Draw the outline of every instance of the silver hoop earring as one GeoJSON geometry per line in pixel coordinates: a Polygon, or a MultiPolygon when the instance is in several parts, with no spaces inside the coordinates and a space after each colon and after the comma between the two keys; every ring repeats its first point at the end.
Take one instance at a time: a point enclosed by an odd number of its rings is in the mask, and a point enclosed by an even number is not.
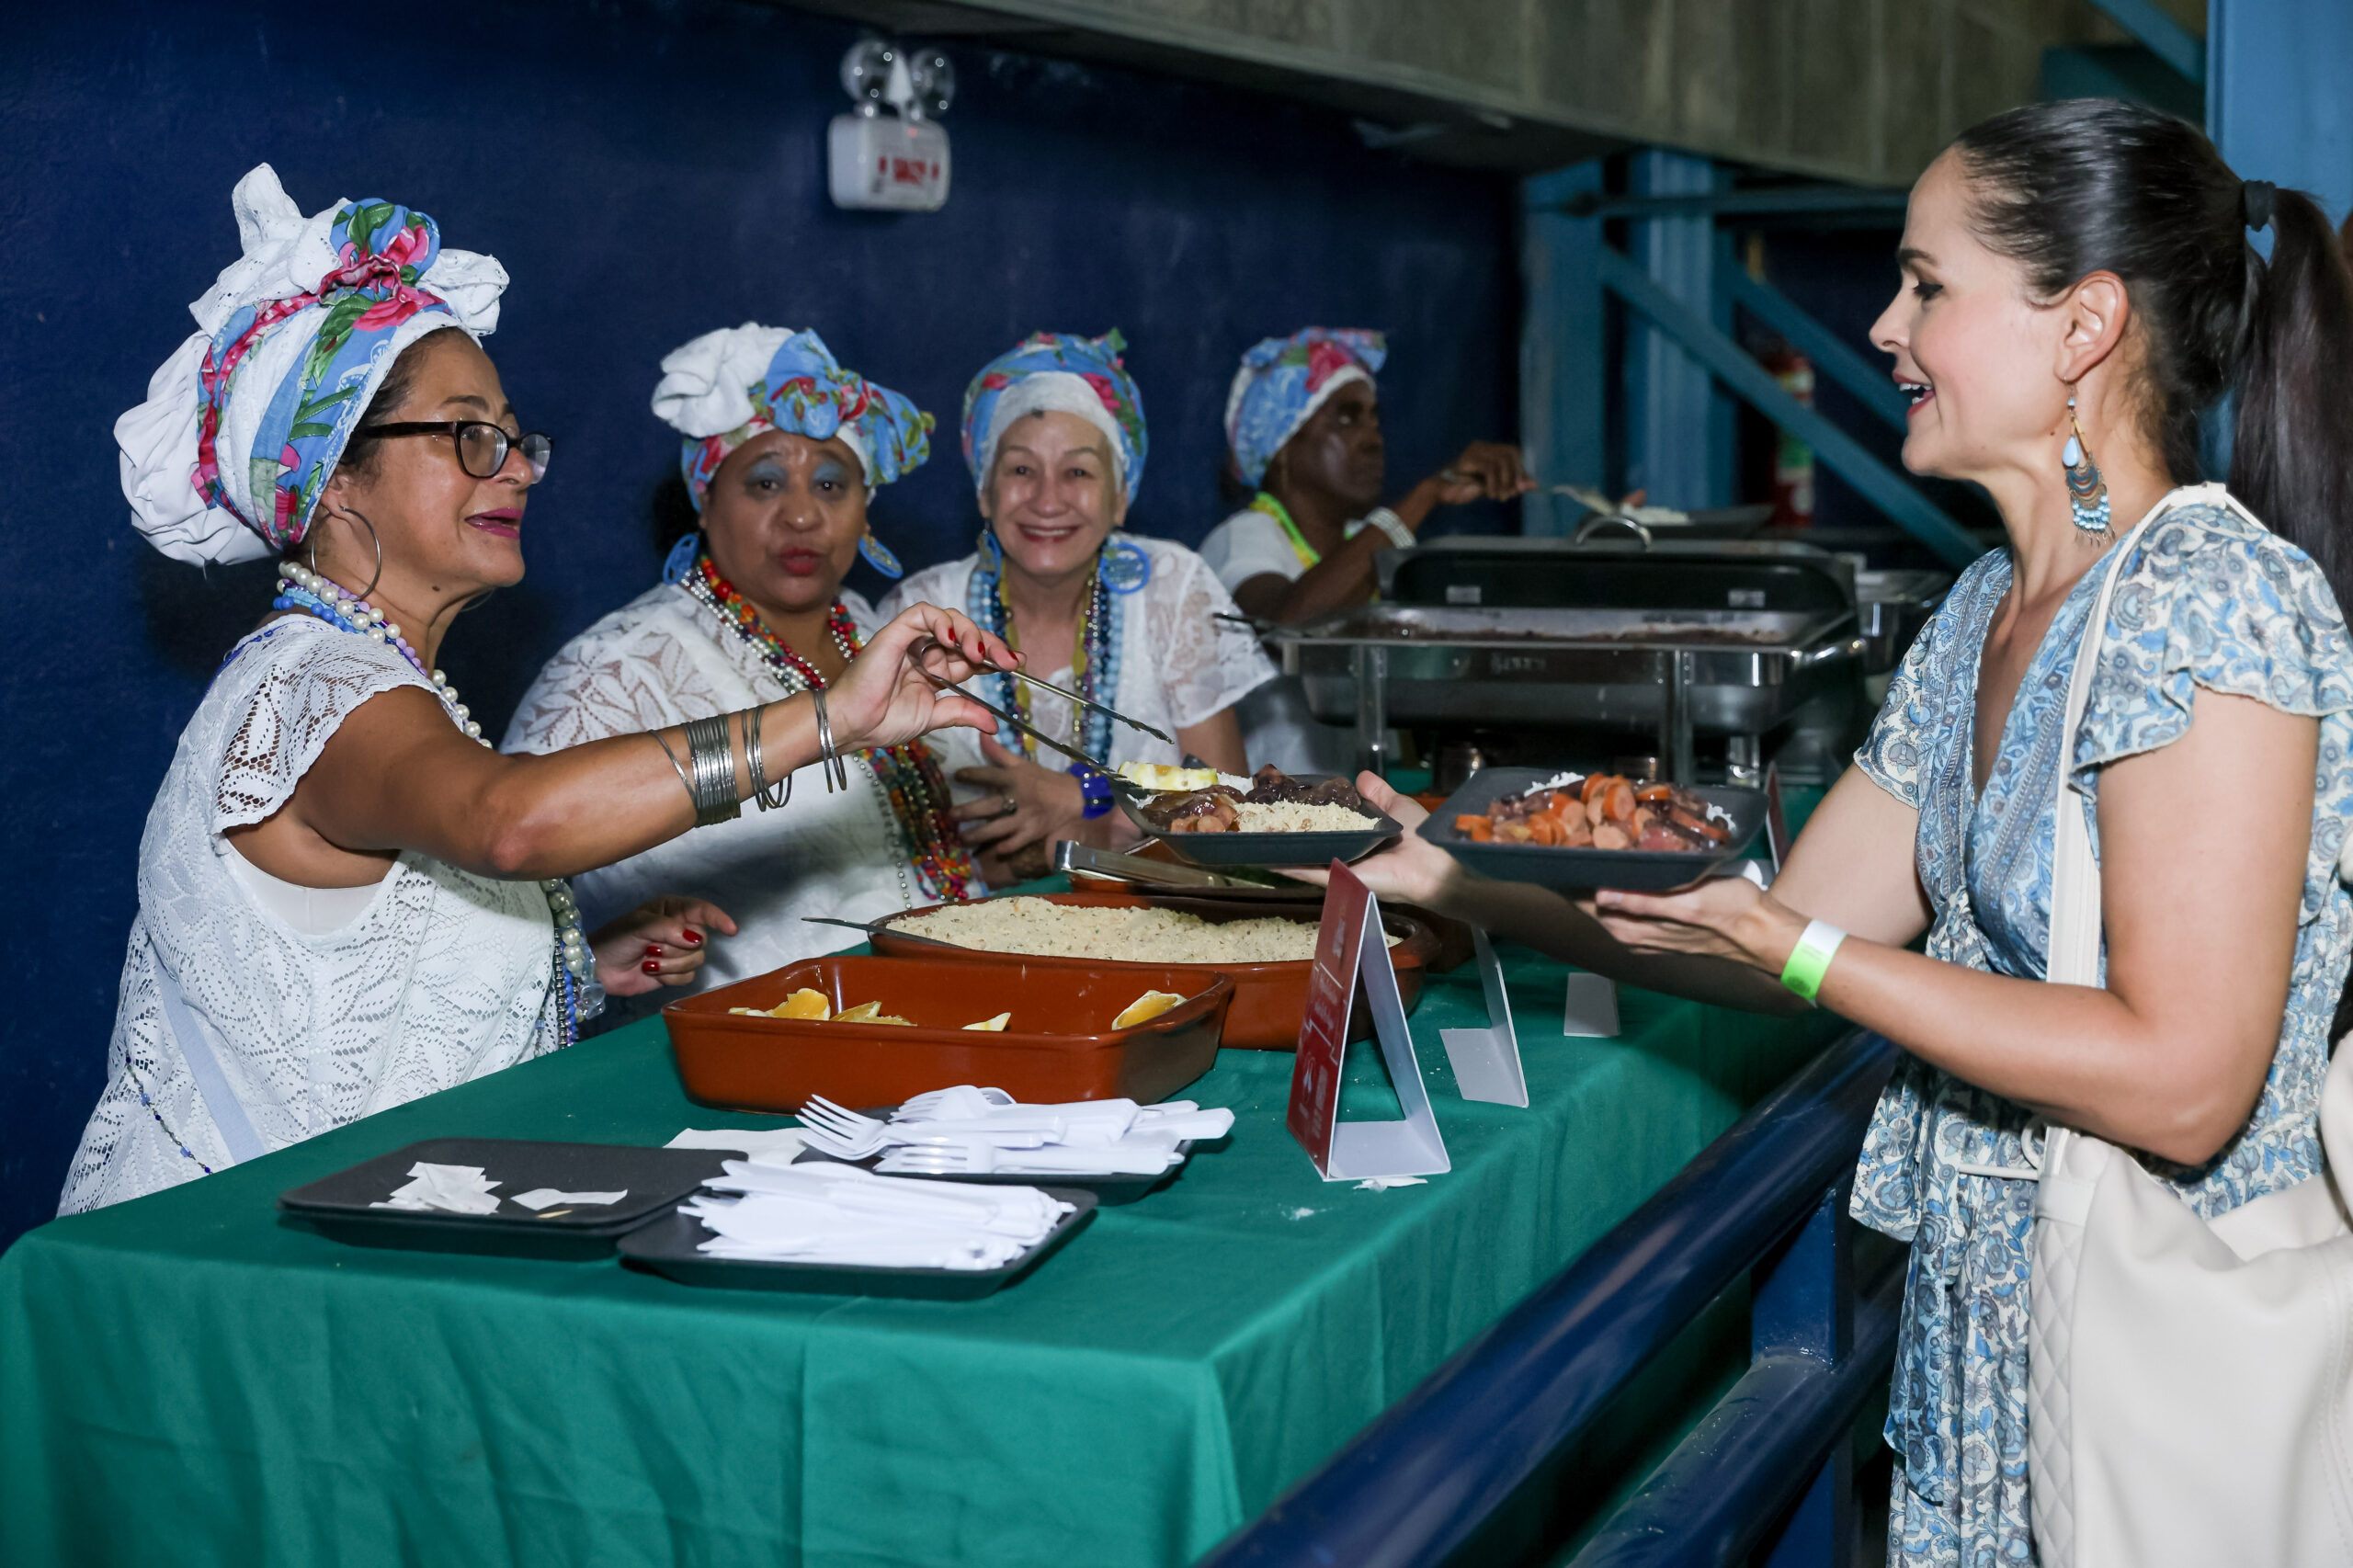
{"type": "MultiPolygon", "coordinates": [[[[356,519],[368,529],[373,544],[376,562],[374,573],[366,587],[359,590],[354,597],[362,600],[369,599],[381,581],[383,569],[383,551],[381,538],[371,521],[355,508],[331,510],[328,515],[335,517],[349,517],[356,519]]],[[[318,571],[315,545],[315,528],[307,539],[310,568],[314,572],[318,571]]]]}

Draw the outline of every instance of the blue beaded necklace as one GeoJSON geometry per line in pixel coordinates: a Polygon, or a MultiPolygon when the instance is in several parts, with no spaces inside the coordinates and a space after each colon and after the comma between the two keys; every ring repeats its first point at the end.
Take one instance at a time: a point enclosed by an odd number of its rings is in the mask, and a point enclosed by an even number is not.
{"type": "MultiPolygon", "coordinates": [[[[1142,573],[1112,570],[1143,552],[1131,544],[1119,540],[1117,556],[1108,540],[1089,580],[1088,600],[1083,613],[1074,673],[1075,687],[1092,701],[1116,705],[1119,691],[1120,658],[1127,598],[1150,580],[1148,557],[1142,573]]],[[[967,613],[977,625],[1017,646],[1010,608],[1003,592],[1003,552],[992,529],[983,529],[980,552],[968,585],[967,613]]],[[[1112,720],[1097,709],[1079,707],[1074,714],[1072,741],[1098,763],[1108,765],[1112,741],[1112,720]]],[[[1029,720],[1028,687],[1007,675],[994,676],[995,704],[1029,720]]],[[[1034,759],[1037,748],[1031,737],[1001,724],[999,743],[1034,759]]]]}

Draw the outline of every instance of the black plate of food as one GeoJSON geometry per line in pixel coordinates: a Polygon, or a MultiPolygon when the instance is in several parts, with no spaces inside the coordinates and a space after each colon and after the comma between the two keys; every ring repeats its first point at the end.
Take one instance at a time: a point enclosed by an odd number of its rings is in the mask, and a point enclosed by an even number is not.
{"type": "Polygon", "coordinates": [[[1039,1242],[1007,1263],[993,1269],[911,1268],[716,1257],[699,1249],[713,1234],[695,1216],[676,1210],[623,1236],[618,1249],[627,1264],[691,1286],[838,1295],[951,1301],[974,1300],[992,1294],[1027,1275],[1091,1219],[1098,1203],[1095,1193],[1056,1184],[1039,1187],[1051,1198],[1074,1206],[1039,1242]]]}
{"type": "MultiPolygon", "coordinates": [[[[1491,767],[1476,773],[1421,825],[1418,832],[1483,876],[1569,891],[1665,892],[1697,883],[1743,854],[1766,823],[1768,799],[1760,790],[1725,786],[1667,787],[1600,774],[1605,792],[1625,791],[1604,802],[1601,812],[1585,812],[1586,842],[1516,841],[1503,834],[1502,822],[1530,829],[1529,815],[1559,816],[1540,810],[1518,816],[1523,806],[1537,807],[1555,792],[1576,797],[1582,806],[1587,775],[1557,769],[1491,767]],[[1482,842],[1460,818],[1484,818],[1494,836],[1482,842]]],[[[1559,839],[1550,823],[1539,832],[1544,840],[1559,839]]]]}
{"type": "Polygon", "coordinates": [[[287,1221],[356,1245],[573,1260],[610,1256],[618,1240],[722,1174],[728,1151],[454,1137],[418,1142],[281,1194],[277,1201],[287,1221]],[[495,1210],[482,1214],[372,1207],[411,1181],[411,1167],[419,1163],[479,1168],[499,1202],[495,1210]],[[565,1192],[625,1192],[623,1199],[609,1204],[529,1208],[514,1200],[544,1188],[565,1192]]]}
{"type": "Polygon", "coordinates": [[[1137,801],[1125,789],[1117,792],[1122,810],[1140,829],[1184,859],[1204,867],[1322,866],[1332,860],[1353,861],[1401,835],[1403,825],[1362,800],[1348,778],[1335,775],[1284,775],[1268,764],[1255,776],[1247,791],[1222,784],[1207,790],[1165,791],[1137,801]],[[1364,825],[1301,831],[1244,831],[1194,824],[1233,824],[1244,806],[1337,808],[1351,812],[1364,825]]]}

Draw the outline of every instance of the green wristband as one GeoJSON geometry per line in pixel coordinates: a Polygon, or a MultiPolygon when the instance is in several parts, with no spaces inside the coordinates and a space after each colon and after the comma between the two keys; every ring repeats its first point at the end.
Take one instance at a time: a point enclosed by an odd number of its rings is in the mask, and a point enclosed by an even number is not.
{"type": "Polygon", "coordinates": [[[1780,983],[1788,990],[1811,1003],[1814,1000],[1835,953],[1847,934],[1824,921],[1811,921],[1788,959],[1780,976],[1780,983]]]}

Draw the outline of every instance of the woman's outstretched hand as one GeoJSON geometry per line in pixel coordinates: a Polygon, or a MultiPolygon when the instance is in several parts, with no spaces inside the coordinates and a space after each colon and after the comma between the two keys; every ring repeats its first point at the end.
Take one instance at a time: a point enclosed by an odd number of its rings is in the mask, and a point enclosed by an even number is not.
{"type": "Polygon", "coordinates": [[[985,788],[993,792],[954,809],[965,844],[1007,858],[1033,845],[1050,845],[1058,838],[1076,836],[1083,822],[1084,794],[1078,779],[1066,773],[1051,769],[1007,748],[984,733],[980,745],[987,766],[959,769],[957,782],[985,788]]]}
{"type": "Polygon", "coordinates": [[[610,995],[640,995],[664,986],[683,986],[691,983],[707,959],[707,938],[711,933],[732,937],[738,927],[725,913],[708,902],[682,897],[664,897],[647,903],[599,928],[590,938],[598,982],[610,995]]]}
{"type": "MultiPolygon", "coordinates": [[[[1453,905],[1463,901],[1472,880],[1459,862],[1444,849],[1419,835],[1417,828],[1430,814],[1418,801],[1393,790],[1378,776],[1368,771],[1358,775],[1355,787],[1367,802],[1401,824],[1404,831],[1396,841],[1349,867],[1379,897],[1413,903],[1446,915],[1475,919],[1475,915],[1459,915],[1453,905]]],[[[1318,867],[1286,872],[1296,879],[1322,885],[1328,881],[1327,871],[1318,867]]]]}
{"type": "Polygon", "coordinates": [[[1806,927],[1807,921],[1745,877],[1718,877],[1680,892],[1658,895],[1604,890],[1585,905],[1615,940],[1637,952],[1703,955],[1734,960],[1778,977],[1806,927]]]}
{"type": "Polygon", "coordinates": [[[843,752],[899,745],[937,729],[960,725],[994,733],[995,719],[969,699],[939,689],[939,683],[958,684],[981,672],[1017,666],[1021,659],[1001,640],[981,630],[964,615],[932,604],[916,604],[908,608],[876,633],[827,693],[827,711],[837,749],[843,752]]]}

